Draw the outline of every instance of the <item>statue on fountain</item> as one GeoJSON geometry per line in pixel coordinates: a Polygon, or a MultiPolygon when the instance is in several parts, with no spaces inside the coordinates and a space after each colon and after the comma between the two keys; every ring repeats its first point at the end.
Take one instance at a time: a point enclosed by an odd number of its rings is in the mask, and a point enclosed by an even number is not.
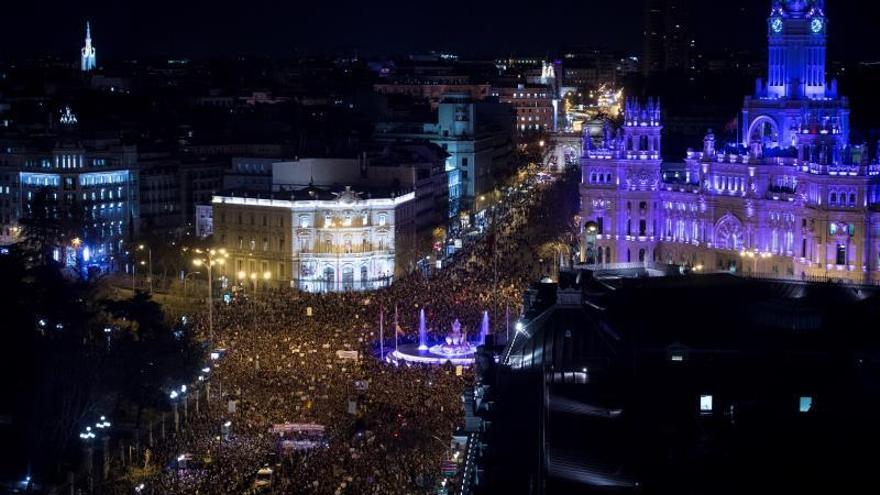
{"type": "Polygon", "coordinates": [[[461,322],[457,319],[453,322],[451,332],[445,338],[442,344],[434,346],[429,350],[435,354],[452,356],[473,353],[475,347],[467,341],[467,332],[461,330],[461,322]]]}
{"type": "Polygon", "coordinates": [[[461,326],[460,322],[457,318],[452,325],[452,332],[446,336],[445,340],[448,345],[454,347],[460,346],[467,341],[466,338],[466,333],[463,335],[461,331],[461,326]]]}

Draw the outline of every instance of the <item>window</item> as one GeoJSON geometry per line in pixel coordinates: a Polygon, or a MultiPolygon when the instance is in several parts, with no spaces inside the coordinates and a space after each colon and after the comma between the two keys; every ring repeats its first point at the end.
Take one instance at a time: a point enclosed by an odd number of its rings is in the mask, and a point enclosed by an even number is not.
{"type": "Polygon", "coordinates": [[[597,230],[600,235],[604,233],[604,217],[598,217],[597,220],[597,230]]]}
{"type": "Polygon", "coordinates": [[[837,244],[836,257],[836,265],[846,265],[847,261],[846,244],[837,244]]]}
{"type": "Polygon", "coordinates": [[[700,410],[701,414],[711,414],[713,410],[713,395],[700,395],[700,410]]]}
{"type": "Polygon", "coordinates": [[[385,226],[386,224],[386,214],[383,213],[378,216],[378,220],[379,226],[385,226]]]}
{"type": "Polygon", "coordinates": [[[639,225],[639,236],[646,236],[646,220],[642,219],[644,220],[640,220],[639,225]]]}
{"type": "Polygon", "coordinates": [[[801,396],[799,399],[799,413],[805,413],[810,412],[812,408],[812,403],[813,401],[811,396],[801,396]]]}
{"type": "Polygon", "coordinates": [[[643,211],[647,209],[647,202],[643,201],[639,203],[639,209],[643,211]]]}

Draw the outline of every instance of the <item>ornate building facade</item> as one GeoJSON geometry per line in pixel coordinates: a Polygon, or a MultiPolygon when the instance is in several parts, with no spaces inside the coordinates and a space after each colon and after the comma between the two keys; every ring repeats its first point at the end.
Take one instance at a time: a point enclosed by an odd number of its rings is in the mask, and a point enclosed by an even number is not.
{"type": "Polygon", "coordinates": [[[645,262],[650,261],[678,263],[708,270],[725,270],[796,278],[821,277],[859,282],[880,281],[880,163],[868,157],[867,146],[849,143],[849,100],[838,95],[836,81],[825,81],[826,20],[822,0],[775,0],[768,21],[769,55],[768,80],[757,80],[755,94],[745,98],[742,114],[742,142],[718,147],[711,131],[705,136],[701,151],[688,151],[684,164],[663,167],[660,156],[662,122],[659,102],[626,101],[623,126],[614,134],[606,128],[604,143],[597,149],[586,139],[582,168],[582,218],[596,223],[596,237],[585,243],[584,260],[593,263],[645,262]]]}
{"type": "Polygon", "coordinates": [[[409,250],[403,245],[415,232],[415,192],[395,196],[374,191],[370,194],[355,192],[349,188],[332,190],[310,186],[302,189],[266,194],[240,194],[226,193],[213,197],[213,227],[215,244],[229,251],[229,262],[221,268],[220,275],[232,280],[241,275],[286,284],[308,292],[370,290],[388,286],[408,260],[401,259],[409,250]]]}

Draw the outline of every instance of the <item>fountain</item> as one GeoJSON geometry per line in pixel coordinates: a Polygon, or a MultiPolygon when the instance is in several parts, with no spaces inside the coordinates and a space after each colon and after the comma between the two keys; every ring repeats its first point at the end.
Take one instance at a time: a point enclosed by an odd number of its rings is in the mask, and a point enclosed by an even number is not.
{"type": "Polygon", "coordinates": [[[484,345],[485,343],[486,337],[489,333],[489,319],[488,312],[484,311],[482,320],[481,325],[479,337],[479,341],[478,345],[484,345]]]}
{"type": "Polygon", "coordinates": [[[424,308],[420,309],[419,324],[419,343],[418,350],[422,351],[429,350],[426,342],[426,322],[424,308]]]}
{"type": "Polygon", "coordinates": [[[451,331],[441,343],[428,347],[426,343],[424,312],[420,313],[420,339],[419,344],[400,344],[397,349],[388,353],[385,357],[386,361],[396,364],[407,363],[430,364],[439,365],[449,362],[455,365],[473,365],[477,345],[467,342],[467,332],[461,331],[461,324],[457,318],[453,323],[451,331]]]}

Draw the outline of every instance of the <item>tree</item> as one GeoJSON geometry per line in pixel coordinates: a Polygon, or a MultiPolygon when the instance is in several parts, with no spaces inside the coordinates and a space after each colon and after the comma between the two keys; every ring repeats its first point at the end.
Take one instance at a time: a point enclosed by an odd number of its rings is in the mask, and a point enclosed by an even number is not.
{"type": "Polygon", "coordinates": [[[118,334],[114,341],[115,349],[113,355],[114,367],[117,371],[115,387],[121,398],[132,402],[137,408],[136,424],[140,424],[143,408],[162,404],[166,390],[191,380],[195,373],[201,354],[194,342],[191,326],[169,322],[160,305],[153,300],[149,294],[138,291],[131,298],[123,300],[105,300],[103,304],[113,319],[112,323],[118,334]]]}

